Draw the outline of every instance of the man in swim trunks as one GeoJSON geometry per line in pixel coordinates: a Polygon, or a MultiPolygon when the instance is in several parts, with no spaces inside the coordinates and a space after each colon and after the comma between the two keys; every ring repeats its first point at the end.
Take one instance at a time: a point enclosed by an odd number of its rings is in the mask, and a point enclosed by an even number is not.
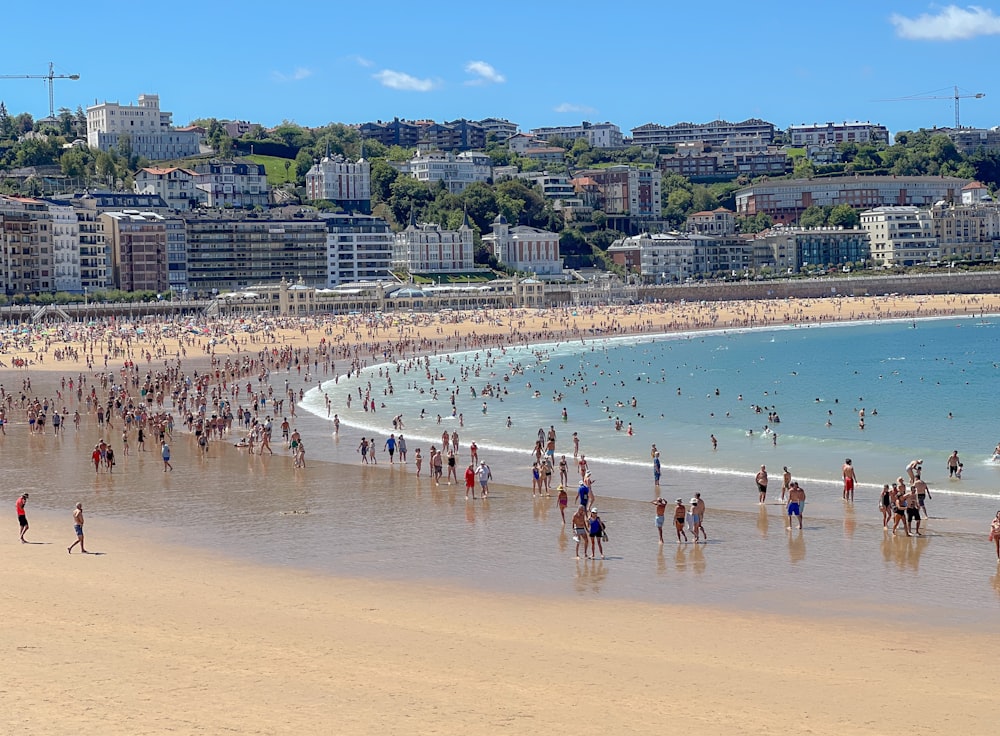
{"type": "Polygon", "coordinates": [[[693,512],[697,517],[697,523],[693,530],[695,535],[695,540],[697,543],[699,532],[702,536],[703,540],[707,542],[707,533],[703,526],[706,508],[705,503],[701,496],[700,492],[696,492],[691,502],[693,512]]]}
{"type": "Polygon", "coordinates": [[[922,536],[920,531],[921,517],[918,496],[915,485],[912,485],[907,500],[907,525],[910,526],[917,536],[922,536]],[[915,527],[911,526],[915,523],[915,527]]]}
{"type": "Polygon", "coordinates": [[[678,542],[681,543],[682,537],[685,544],[688,540],[684,528],[686,522],[687,510],[683,503],[682,499],[678,498],[675,506],[673,519],[678,542]]]}
{"type": "Polygon", "coordinates": [[[844,485],[843,490],[843,499],[853,502],[854,498],[854,489],[856,482],[856,474],[850,458],[847,458],[842,468],[842,473],[844,485]]]}
{"type": "Polygon", "coordinates": [[[787,466],[783,466],[782,484],[781,491],[780,501],[785,502],[788,489],[789,491],[791,480],[791,473],[787,466]]]}
{"type": "Polygon", "coordinates": [[[663,545],[663,534],[662,530],[665,519],[665,514],[667,503],[661,496],[650,502],[656,506],[655,519],[655,523],[659,537],[659,544],[663,545]]]}
{"type": "Polygon", "coordinates": [[[923,510],[926,518],[930,518],[925,506],[925,498],[931,498],[927,484],[921,478],[920,473],[917,473],[914,481],[912,487],[916,493],[918,510],[923,510]]]}
{"type": "Polygon", "coordinates": [[[757,485],[759,494],[759,503],[764,505],[766,497],[768,478],[765,465],[761,465],[759,470],[755,477],[755,481],[757,485]]]}
{"type": "Polygon", "coordinates": [[[84,533],[83,531],[84,519],[82,503],[77,503],[73,513],[74,530],[78,538],[71,546],[67,548],[67,552],[71,554],[73,548],[79,543],[82,553],[87,553],[84,547],[84,533]]]}
{"type": "Polygon", "coordinates": [[[949,473],[949,477],[960,477],[959,470],[961,464],[957,450],[954,450],[952,454],[947,461],[947,466],[949,473]]]}
{"type": "Polygon", "coordinates": [[[787,509],[788,519],[787,529],[792,529],[792,516],[798,516],[798,528],[802,531],[802,516],[803,508],[806,496],[804,489],[801,488],[797,482],[792,482],[789,489],[787,509]]]}
{"type": "Polygon", "coordinates": [[[576,559],[579,559],[579,550],[581,542],[584,544],[585,554],[587,547],[586,509],[580,505],[572,518],[573,533],[576,544],[576,559]]]}
{"type": "Polygon", "coordinates": [[[20,528],[20,541],[26,544],[25,535],[29,528],[25,510],[25,504],[29,497],[29,493],[23,493],[17,500],[15,506],[20,528]]]}

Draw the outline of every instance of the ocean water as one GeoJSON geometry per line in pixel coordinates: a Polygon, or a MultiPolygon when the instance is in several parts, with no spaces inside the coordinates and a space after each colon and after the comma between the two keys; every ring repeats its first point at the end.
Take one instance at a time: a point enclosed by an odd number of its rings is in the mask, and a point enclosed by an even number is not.
{"type": "Polygon", "coordinates": [[[871,494],[904,473],[908,461],[923,459],[923,476],[934,493],[1000,503],[1000,465],[991,458],[1000,438],[993,395],[1000,386],[1000,318],[960,318],[801,327],[573,342],[436,356],[423,361],[369,367],[358,376],[328,381],[307,394],[302,406],[321,417],[327,417],[325,392],[342,423],[341,434],[376,436],[379,447],[390,432],[404,433],[410,450],[440,443],[442,431],[458,431],[462,448],[473,440],[506,482],[530,486],[531,453],[539,429],[557,431],[556,461],[565,453],[571,466],[570,481],[576,487],[571,434],[576,432],[591,469],[606,481],[598,487],[604,495],[634,499],[651,498],[651,444],[660,450],[665,480],[682,473],[704,474],[723,484],[755,489],[746,480],[764,463],[775,480],[786,465],[800,483],[829,495],[833,486],[839,489],[842,463],[851,457],[859,479],[859,491],[871,494]],[[961,481],[949,479],[945,461],[957,449],[964,465],[961,481]],[[360,397],[369,390],[377,411],[362,411],[360,397]],[[391,425],[401,415],[402,431],[391,425]]]}

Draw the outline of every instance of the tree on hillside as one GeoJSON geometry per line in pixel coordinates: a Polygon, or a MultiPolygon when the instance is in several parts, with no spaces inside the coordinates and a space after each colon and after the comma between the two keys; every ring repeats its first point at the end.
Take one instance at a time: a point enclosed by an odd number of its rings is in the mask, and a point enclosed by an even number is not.
{"type": "Polygon", "coordinates": [[[860,217],[856,209],[846,204],[832,206],[827,218],[827,224],[834,227],[855,228],[859,225],[860,217]]]}
{"type": "Polygon", "coordinates": [[[424,183],[407,176],[400,176],[392,184],[390,188],[391,192],[388,202],[393,218],[398,225],[405,227],[409,220],[412,211],[418,219],[422,217],[425,209],[435,197],[428,186],[424,183]]]}
{"type": "Polygon", "coordinates": [[[371,160],[371,183],[373,200],[376,202],[388,202],[391,196],[391,187],[393,183],[400,175],[399,171],[382,159],[371,160]]]}
{"type": "Polygon", "coordinates": [[[817,205],[812,205],[802,212],[797,223],[804,228],[810,228],[821,227],[825,225],[827,221],[828,212],[824,207],[817,205]]]}

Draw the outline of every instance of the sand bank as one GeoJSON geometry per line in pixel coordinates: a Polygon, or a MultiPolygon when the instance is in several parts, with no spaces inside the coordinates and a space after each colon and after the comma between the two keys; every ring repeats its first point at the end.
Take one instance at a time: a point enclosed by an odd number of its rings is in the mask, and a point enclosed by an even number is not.
{"type": "Polygon", "coordinates": [[[708,733],[987,733],[991,729],[997,684],[989,642],[996,632],[931,630],[886,610],[884,620],[864,624],[821,617],[798,618],[586,599],[548,599],[497,595],[426,586],[327,578],[285,569],[256,567],[206,554],[157,545],[140,533],[96,519],[88,521],[89,548],[101,555],[67,555],[63,549],[73,536],[63,518],[36,516],[29,538],[46,544],[18,545],[11,526],[5,542],[8,572],[0,605],[9,733],[79,734],[239,733],[243,734],[528,733],[654,733],[683,728],[708,733]]]}

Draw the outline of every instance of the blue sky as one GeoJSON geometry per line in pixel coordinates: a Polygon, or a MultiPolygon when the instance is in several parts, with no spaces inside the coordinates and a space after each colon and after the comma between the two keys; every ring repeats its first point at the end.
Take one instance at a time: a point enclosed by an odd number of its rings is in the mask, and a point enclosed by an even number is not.
{"type": "MultiPolygon", "coordinates": [[[[965,5],[929,4],[918,0],[748,3],[717,0],[714,4],[643,2],[620,5],[606,1],[469,3],[355,2],[242,3],[218,5],[92,2],[83,4],[54,0],[47,3],[11,3],[5,9],[0,74],[45,74],[52,60],[58,74],[81,74],[80,81],[56,80],[56,107],[85,107],[99,100],[133,103],[141,93],[157,93],[178,126],[200,117],[243,119],[274,125],[286,119],[307,126],[403,117],[437,119],[504,117],[528,128],[610,120],[626,131],[641,124],[760,117],[779,125],[861,119],[886,124],[892,131],[954,124],[953,84],[964,94],[985,93],[986,98],[962,100],[962,124],[985,128],[1000,124],[1000,89],[994,84],[996,51],[1000,42],[1000,2],[965,5]],[[885,102],[891,98],[938,95],[948,99],[885,102]]],[[[47,91],[43,80],[0,79],[0,96],[11,113],[47,114],[47,91]]]]}

